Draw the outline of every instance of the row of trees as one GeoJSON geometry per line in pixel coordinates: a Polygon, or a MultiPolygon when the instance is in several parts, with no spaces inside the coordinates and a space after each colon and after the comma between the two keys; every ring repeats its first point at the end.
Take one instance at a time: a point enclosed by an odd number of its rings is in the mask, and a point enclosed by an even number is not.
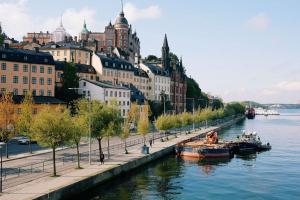
{"type": "Polygon", "coordinates": [[[103,138],[107,138],[108,143],[107,148],[108,157],[110,156],[109,147],[109,141],[112,136],[118,136],[122,138],[125,143],[125,152],[127,152],[126,139],[129,137],[131,124],[133,124],[137,127],[137,131],[144,136],[144,145],[146,141],[146,135],[149,131],[150,126],[149,117],[151,113],[148,104],[141,107],[133,103],[126,119],[122,118],[116,101],[111,101],[108,105],[95,100],[90,102],[84,98],[74,102],[75,109],[70,107],[68,108],[62,106],[58,106],[54,109],[46,104],[36,115],[33,114],[34,104],[32,96],[28,95],[25,96],[21,105],[19,105],[19,113],[16,113],[17,106],[13,102],[12,95],[8,93],[1,96],[0,102],[1,138],[1,140],[7,144],[10,139],[18,134],[29,138],[29,150],[32,154],[31,144],[31,140],[36,140],[41,146],[52,148],[53,160],[53,175],[56,176],[55,150],[60,146],[65,145],[76,145],[77,155],[77,168],[81,168],[80,163],[80,144],[83,137],[87,137],[90,128],[92,138],[97,140],[99,147],[99,155],[103,154],[102,143],[103,138]]]}
{"type": "Polygon", "coordinates": [[[194,114],[186,112],[176,115],[162,115],[156,120],[155,125],[159,130],[166,130],[174,128],[178,128],[184,126],[192,125],[193,123],[197,123],[202,122],[206,120],[210,120],[221,119],[225,117],[238,115],[246,113],[245,112],[245,107],[243,104],[239,103],[229,103],[223,108],[216,110],[214,110],[210,108],[202,109],[197,110],[194,114]]]}

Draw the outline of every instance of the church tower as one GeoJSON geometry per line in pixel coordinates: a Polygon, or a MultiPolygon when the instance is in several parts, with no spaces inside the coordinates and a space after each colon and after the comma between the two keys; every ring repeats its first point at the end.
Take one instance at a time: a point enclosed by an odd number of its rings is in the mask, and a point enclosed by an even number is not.
{"type": "Polygon", "coordinates": [[[162,67],[165,69],[169,69],[170,65],[169,47],[168,44],[167,35],[165,34],[164,40],[162,48],[162,67]]]}

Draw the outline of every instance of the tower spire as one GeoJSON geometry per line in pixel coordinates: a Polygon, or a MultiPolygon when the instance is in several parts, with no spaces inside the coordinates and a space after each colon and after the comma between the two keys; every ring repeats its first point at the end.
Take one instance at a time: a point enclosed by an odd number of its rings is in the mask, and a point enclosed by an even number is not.
{"type": "Polygon", "coordinates": [[[121,8],[122,8],[121,12],[124,13],[123,8],[123,0],[121,0],[121,8]]]}
{"type": "Polygon", "coordinates": [[[169,46],[168,45],[167,34],[165,34],[164,38],[163,47],[164,47],[168,48],[169,46]]]}
{"type": "Polygon", "coordinates": [[[60,23],[60,27],[63,27],[62,18],[62,14],[61,16],[60,23]]]}

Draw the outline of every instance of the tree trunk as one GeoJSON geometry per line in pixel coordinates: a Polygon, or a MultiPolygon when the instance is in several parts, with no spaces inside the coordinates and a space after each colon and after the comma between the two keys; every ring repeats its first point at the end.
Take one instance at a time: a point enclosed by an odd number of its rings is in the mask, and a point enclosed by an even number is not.
{"type": "Polygon", "coordinates": [[[101,139],[99,138],[97,138],[99,147],[99,162],[101,160],[102,148],[101,143],[101,139]]]}
{"type": "Polygon", "coordinates": [[[7,141],[5,147],[6,145],[5,149],[6,147],[6,158],[9,158],[8,151],[8,143],[7,141]]]}
{"type": "Polygon", "coordinates": [[[31,142],[31,138],[29,138],[29,153],[32,154],[32,149],[31,142]]]}
{"type": "Polygon", "coordinates": [[[143,133],[144,143],[144,147],[146,144],[146,138],[144,134],[143,133]]]}
{"type": "Polygon", "coordinates": [[[107,141],[108,147],[107,145],[108,158],[108,160],[110,156],[109,145],[109,137],[108,135],[107,141]]]}
{"type": "Polygon", "coordinates": [[[56,164],[55,151],[55,147],[52,147],[52,152],[53,166],[53,176],[55,177],[57,175],[56,172],[56,164]]]}
{"type": "Polygon", "coordinates": [[[81,168],[80,165],[80,156],[79,147],[79,143],[76,143],[77,157],[77,168],[80,169],[81,168]]]}
{"type": "Polygon", "coordinates": [[[127,152],[127,148],[126,137],[124,140],[125,148],[125,152],[127,152]]]}

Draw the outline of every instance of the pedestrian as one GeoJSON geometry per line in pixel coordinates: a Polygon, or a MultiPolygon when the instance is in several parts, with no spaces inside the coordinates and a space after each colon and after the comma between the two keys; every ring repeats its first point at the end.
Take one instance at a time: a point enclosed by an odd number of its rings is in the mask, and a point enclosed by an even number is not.
{"type": "Polygon", "coordinates": [[[149,140],[150,147],[152,147],[152,139],[149,140]]]}
{"type": "Polygon", "coordinates": [[[101,153],[100,156],[100,163],[103,164],[104,164],[104,159],[105,157],[103,153],[101,153]]]}

